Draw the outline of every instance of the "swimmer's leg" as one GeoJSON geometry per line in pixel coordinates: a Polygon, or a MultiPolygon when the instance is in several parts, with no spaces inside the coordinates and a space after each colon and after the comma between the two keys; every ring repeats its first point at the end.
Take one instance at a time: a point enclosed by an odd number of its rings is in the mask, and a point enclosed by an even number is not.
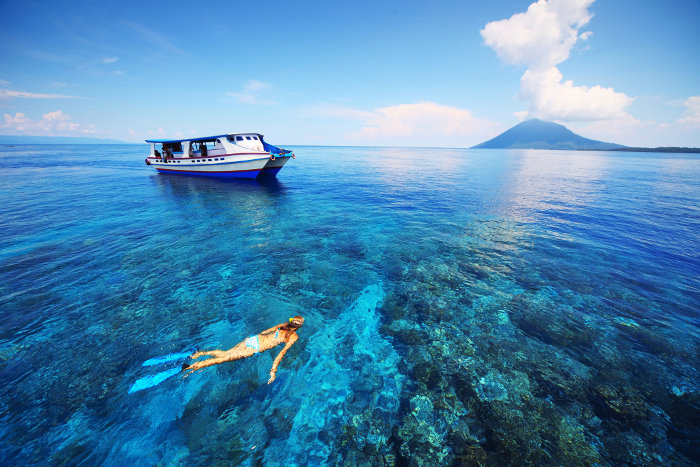
{"type": "MultiPolygon", "coordinates": [[[[226,352],[218,351],[213,352],[222,352],[215,357],[212,353],[213,358],[196,362],[189,365],[185,364],[182,367],[182,371],[187,371],[192,372],[210,366],[230,361],[234,361],[239,359],[246,358],[258,353],[255,349],[246,346],[245,341],[238,344],[234,347],[226,352]]],[[[212,352],[205,352],[206,356],[212,352]]]]}
{"type": "Polygon", "coordinates": [[[189,356],[189,358],[193,359],[197,359],[203,356],[210,356],[218,358],[220,358],[226,355],[226,352],[221,350],[215,350],[211,351],[200,351],[196,352],[189,356]]]}
{"type": "Polygon", "coordinates": [[[225,362],[230,360],[223,357],[219,358],[213,358],[193,363],[189,365],[183,365],[182,370],[185,371],[190,370],[194,371],[210,366],[218,364],[225,362]]]}

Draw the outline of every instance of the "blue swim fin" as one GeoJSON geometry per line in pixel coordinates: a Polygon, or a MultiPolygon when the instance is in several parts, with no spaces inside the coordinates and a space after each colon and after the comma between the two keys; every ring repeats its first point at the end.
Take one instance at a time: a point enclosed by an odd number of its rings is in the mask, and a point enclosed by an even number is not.
{"type": "Polygon", "coordinates": [[[160,372],[156,374],[140,378],[132,385],[128,392],[129,393],[135,392],[155,386],[161,383],[171,377],[181,372],[181,368],[177,367],[160,372]]]}
{"type": "Polygon", "coordinates": [[[173,353],[165,356],[149,359],[143,362],[141,366],[152,366],[174,361],[186,359],[190,355],[195,351],[187,351],[189,352],[173,353]]]}

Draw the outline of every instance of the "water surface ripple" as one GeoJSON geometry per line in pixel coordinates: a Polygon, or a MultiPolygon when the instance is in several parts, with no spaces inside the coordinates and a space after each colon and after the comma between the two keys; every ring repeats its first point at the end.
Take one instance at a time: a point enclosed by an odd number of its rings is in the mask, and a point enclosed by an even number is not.
{"type": "Polygon", "coordinates": [[[700,391],[698,387],[700,275],[700,159],[692,155],[588,152],[302,147],[275,180],[233,182],[156,174],[142,163],[145,145],[1,146],[0,150],[0,409],[0,464],[193,465],[232,464],[515,465],[693,465],[700,462],[700,391]],[[298,343],[286,354],[274,385],[265,384],[276,350],[245,360],[216,366],[183,379],[176,376],[153,388],[128,394],[133,381],[150,374],[144,360],[193,348],[225,348],[298,313],[307,318],[298,343]]]}

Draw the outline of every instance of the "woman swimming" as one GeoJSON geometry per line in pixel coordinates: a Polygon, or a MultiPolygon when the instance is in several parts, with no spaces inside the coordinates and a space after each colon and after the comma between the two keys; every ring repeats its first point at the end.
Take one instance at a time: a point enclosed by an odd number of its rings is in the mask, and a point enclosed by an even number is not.
{"type": "Polygon", "coordinates": [[[191,355],[190,359],[197,359],[203,356],[211,356],[212,358],[189,364],[184,364],[181,370],[192,372],[210,366],[249,357],[256,354],[272,348],[284,342],[286,344],[275,359],[270,372],[269,384],[275,380],[275,375],[279,364],[287,351],[298,339],[296,332],[304,323],[304,318],[300,316],[295,316],[287,323],[283,323],[266,330],[255,336],[251,336],[227,351],[218,350],[197,352],[191,355]]]}

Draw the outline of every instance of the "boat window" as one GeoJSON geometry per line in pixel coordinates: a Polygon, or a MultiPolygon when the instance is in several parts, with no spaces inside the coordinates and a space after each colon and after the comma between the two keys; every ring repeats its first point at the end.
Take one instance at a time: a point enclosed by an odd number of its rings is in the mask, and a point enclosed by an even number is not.
{"type": "Polygon", "coordinates": [[[247,135],[246,140],[251,140],[251,138],[252,137],[248,136],[247,135]]]}
{"type": "Polygon", "coordinates": [[[243,141],[243,137],[241,136],[237,136],[236,139],[238,141],[243,141]]]}
{"type": "Polygon", "coordinates": [[[255,136],[251,137],[255,140],[258,140],[257,136],[255,136]]]}

